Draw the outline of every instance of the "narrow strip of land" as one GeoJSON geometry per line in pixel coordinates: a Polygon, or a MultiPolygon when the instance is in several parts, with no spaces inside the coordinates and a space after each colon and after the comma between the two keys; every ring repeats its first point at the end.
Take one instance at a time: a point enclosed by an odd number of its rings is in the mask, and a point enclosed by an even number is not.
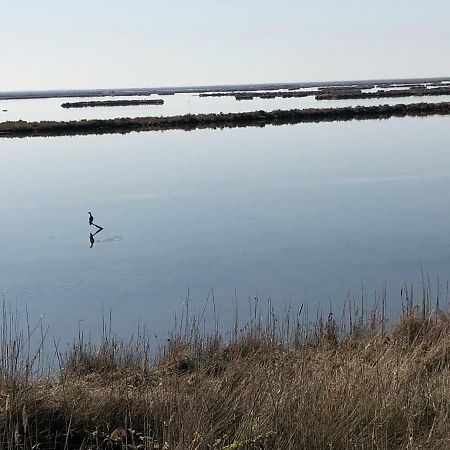
{"type": "Polygon", "coordinates": [[[202,128],[226,128],[254,126],[293,124],[307,122],[322,122],[356,120],[385,119],[393,117],[441,115],[450,115],[450,101],[439,103],[423,103],[369,106],[363,106],[336,108],[296,109],[287,110],[263,111],[235,113],[191,114],[172,116],[106,119],[97,119],[73,121],[45,121],[37,122],[17,121],[0,123],[0,137],[54,136],[95,134],[124,133],[135,131],[168,130],[174,129],[191,130],[202,128]]]}
{"type": "Polygon", "coordinates": [[[316,100],[333,100],[356,99],[396,98],[411,97],[450,95],[450,86],[439,86],[435,87],[417,86],[412,86],[407,89],[391,89],[387,90],[383,89],[373,92],[363,92],[363,90],[373,89],[375,85],[367,85],[360,87],[351,86],[345,87],[332,87],[320,88],[312,90],[294,91],[288,90],[288,91],[228,92],[206,93],[200,93],[199,97],[235,97],[236,100],[252,100],[255,98],[263,99],[286,98],[298,98],[314,96],[316,100]]]}
{"type": "Polygon", "coordinates": [[[387,90],[381,90],[374,92],[363,92],[360,90],[339,90],[319,93],[315,95],[316,100],[336,100],[359,99],[390,98],[400,98],[418,96],[416,97],[425,96],[435,96],[450,95],[450,86],[446,86],[442,87],[435,87],[431,88],[419,87],[420,88],[414,87],[409,89],[387,90]]]}
{"type": "Polygon", "coordinates": [[[203,93],[197,94],[201,97],[235,97],[236,100],[251,100],[255,98],[266,99],[271,99],[279,97],[284,98],[305,97],[314,96],[322,94],[335,94],[351,92],[352,93],[362,93],[362,90],[369,89],[373,89],[376,85],[365,85],[363,86],[346,86],[326,87],[322,87],[312,90],[304,90],[300,91],[298,90],[276,91],[271,90],[267,91],[237,91],[225,92],[203,93]]]}
{"type": "Polygon", "coordinates": [[[75,102],[67,102],[60,105],[64,108],[76,108],[99,107],[106,107],[123,106],[146,105],[163,105],[165,100],[159,99],[152,99],[150,100],[117,100],[97,101],[75,102]]]}

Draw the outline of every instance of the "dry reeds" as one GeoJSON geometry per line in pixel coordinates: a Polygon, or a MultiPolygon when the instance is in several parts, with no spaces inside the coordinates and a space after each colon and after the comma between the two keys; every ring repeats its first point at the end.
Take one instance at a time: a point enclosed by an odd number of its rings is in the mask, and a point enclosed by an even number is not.
{"type": "Polygon", "coordinates": [[[0,385],[0,449],[88,449],[95,448],[224,450],[247,449],[449,448],[450,441],[450,314],[431,308],[431,295],[425,289],[419,306],[415,305],[409,289],[402,291],[403,313],[391,324],[387,324],[385,296],[370,310],[350,299],[339,321],[331,310],[311,323],[302,307],[296,312],[289,310],[278,316],[269,302],[266,310],[254,305],[248,325],[240,328],[237,322],[225,340],[216,328],[212,334],[201,332],[201,320],[184,317],[177,329],[151,362],[148,338],[140,336],[124,343],[105,330],[100,345],[87,344],[82,335],[66,355],[54,345],[58,369],[45,372],[43,345],[45,332],[40,323],[21,332],[15,313],[3,306],[0,385]]]}

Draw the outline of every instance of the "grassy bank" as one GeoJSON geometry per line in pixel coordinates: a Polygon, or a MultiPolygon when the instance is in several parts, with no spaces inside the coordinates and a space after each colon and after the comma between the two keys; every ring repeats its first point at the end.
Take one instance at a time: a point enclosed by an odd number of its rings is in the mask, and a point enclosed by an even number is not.
{"type": "Polygon", "coordinates": [[[339,321],[331,312],[311,323],[302,309],[276,316],[269,304],[265,315],[255,307],[250,322],[243,328],[233,327],[225,340],[217,331],[204,333],[201,320],[184,321],[151,362],[147,338],[141,337],[125,342],[117,340],[105,329],[102,342],[96,346],[86,343],[82,335],[67,353],[62,353],[56,341],[51,347],[59,368],[55,373],[46,371],[41,345],[36,352],[30,351],[30,336],[40,327],[27,327],[23,334],[15,321],[4,309],[1,346],[0,411],[0,447],[7,449],[81,448],[212,449],[220,450],[249,449],[449,448],[450,441],[450,314],[431,311],[429,298],[425,293],[422,305],[415,307],[407,291],[402,290],[403,313],[394,324],[386,321],[384,300],[371,312],[350,303],[339,321]]]}
{"type": "Polygon", "coordinates": [[[190,114],[174,116],[106,119],[96,119],[73,121],[45,121],[37,122],[17,121],[0,123],[0,137],[22,137],[75,135],[117,133],[124,133],[136,131],[169,130],[173,129],[190,130],[202,128],[227,128],[253,126],[277,125],[316,122],[381,119],[394,117],[440,115],[450,115],[450,101],[441,103],[423,103],[407,104],[329,108],[299,109],[234,113],[190,114]]]}

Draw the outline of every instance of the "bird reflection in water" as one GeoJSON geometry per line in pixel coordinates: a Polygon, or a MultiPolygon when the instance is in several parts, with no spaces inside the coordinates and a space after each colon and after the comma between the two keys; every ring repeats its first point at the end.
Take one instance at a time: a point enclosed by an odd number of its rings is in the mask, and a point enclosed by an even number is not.
{"type": "Polygon", "coordinates": [[[90,233],[89,239],[90,241],[90,248],[92,248],[95,242],[94,236],[101,232],[103,229],[103,228],[96,225],[95,225],[98,229],[94,234],[90,233]]]}

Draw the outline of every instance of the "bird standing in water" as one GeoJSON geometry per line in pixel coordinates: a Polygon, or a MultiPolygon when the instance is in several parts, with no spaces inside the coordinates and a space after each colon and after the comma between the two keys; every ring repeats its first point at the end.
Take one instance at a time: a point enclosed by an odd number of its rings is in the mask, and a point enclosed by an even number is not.
{"type": "Polygon", "coordinates": [[[96,227],[97,229],[97,230],[94,234],[90,233],[89,239],[90,241],[90,248],[92,248],[95,242],[94,236],[103,230],[103,227],[102,227],[98,225],[93,222],[94,218],[91,212],[88,212],[89,216],[89,225],[92,226],[92,225],[96,227]]]}

